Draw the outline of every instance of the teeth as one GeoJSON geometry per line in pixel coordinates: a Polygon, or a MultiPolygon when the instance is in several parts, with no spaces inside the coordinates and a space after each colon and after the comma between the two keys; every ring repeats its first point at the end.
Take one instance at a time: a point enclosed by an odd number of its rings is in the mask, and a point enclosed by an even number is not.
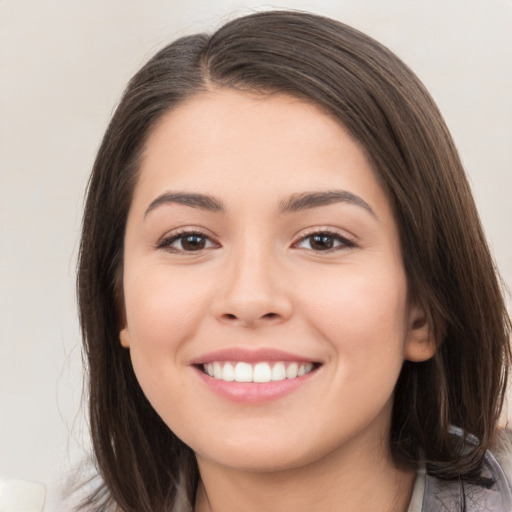
{"type": "Polygon", "coordinates": [[[275,364],[274,365],[272,369],[271,378],[272,381],[278,381],[285,380],[287,376],[286,372],[286,368],[284,364],[284,363],[279,362],[275,364]]]}
{"type": "Polygon", "coordinates": [[[235,367],[234,373],[235,381],[240,382],[251,382],[253,377],[253,371],[251,365],[247,363],[243,362],[238,362],[235,367]]]}
{"type": "MultiPolygon", "coordinates": [[[[254,369],[252,371],[252,380],[255,382],[263,383],[272,381],[272,371],[268,363],[261,362],[255,365],[254,369]]],[[[243,363],[238,363],[237,368],[238,365],[243,363]]]]}
{"type": "Polygon", "coordinates": [[[226,363],[222,369],[222,374],[220,378],[222,380],[230,382],[235,380],[235,370],[232,364],[230,363],[226,363]]]}
{"type": "Polygon", "coordinates": [[[286,370],[286,377],[289,379],[296,378],[298,374],[298,364],[296,363],[291,363],[286,370]]]}
{"type": "Polygon", "coordinates": [[[277,362],[272,364],[265,362],[259,362],[254,365],[244,362],[217,362],[204,364],[203,369],[206,374],[216,379],[231,382],[233,381],[245,383],[253,382],[260,383],[265,383],[273,381],[278,381],[300,377],[312,371],[313,367],[313,363],[299,363],[295,362],[291,363],[277,362]]]}

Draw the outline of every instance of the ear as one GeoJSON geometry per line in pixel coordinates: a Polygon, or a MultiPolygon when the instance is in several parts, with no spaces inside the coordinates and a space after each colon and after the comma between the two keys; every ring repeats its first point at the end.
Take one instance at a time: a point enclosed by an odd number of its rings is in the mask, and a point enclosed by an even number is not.
{"type": "Polygon", "coordinates": [[[119,340],[122,347],[126,348],[130,348],[130,343],[129,332],[127,324],[126,312],[124,303],[124,299],[122,295],[118,299],[118,304],[120,304],[119,311],[119,322],[122,327],[119,333],[119,340]]]}
{"type": "Polygon", "coordinates": [[[120,342],[123,347],[125,348],[129,348],[130,346],[129,332],[127,327],[125,327],[120,331],[119,338],[120,342]]]}
{"type": "Polygon", "coordinates": [[[409,312],[408,323],[408,330],[406,340],[404,356],[406,360],[417,362],[422,362],[427,360],[434,356],[436,349],[436,342],[433,330],[430,324],[429,319],[423,306],[417,305],[411,305],[409,312]]]}

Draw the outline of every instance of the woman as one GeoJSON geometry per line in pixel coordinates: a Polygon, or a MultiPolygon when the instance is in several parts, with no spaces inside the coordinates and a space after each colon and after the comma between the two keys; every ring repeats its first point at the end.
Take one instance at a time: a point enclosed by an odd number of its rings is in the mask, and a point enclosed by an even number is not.
{"type": "Polygon", "coordinates": [[[81,320],[90,378],[90,420],[96,459],[104,484],[86,501],[96,509],[130,511],[375,510],[508,510],[512,503],[508,484],[492,453],[508,375],[510,327],[496,275],[458,154],[436,106],[415,75],[387,49],[354,29],[315,15],[290,12],[265,12],[233,20],[211,35],[184,37],[160,51],[132,78],[106,133],[91,176],[84,218],[78,281],[81,320]]]}

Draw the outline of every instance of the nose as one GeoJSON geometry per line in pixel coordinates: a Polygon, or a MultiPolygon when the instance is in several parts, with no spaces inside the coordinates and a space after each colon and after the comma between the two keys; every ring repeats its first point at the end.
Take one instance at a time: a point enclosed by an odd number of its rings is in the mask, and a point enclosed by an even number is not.
{"type": "Polygon", "coordinates": [[[212,302],[212,310],[215,317],[222,323],[246,327],[254,327],[280,323],[288,319],[292,314],[292,302],[284,276],[279,267],[276,257],[269,251],[258,250],[248,248],[242,251],[238,251],[224,263],[224,267],[218,276],[220,284],[212,302]]]}

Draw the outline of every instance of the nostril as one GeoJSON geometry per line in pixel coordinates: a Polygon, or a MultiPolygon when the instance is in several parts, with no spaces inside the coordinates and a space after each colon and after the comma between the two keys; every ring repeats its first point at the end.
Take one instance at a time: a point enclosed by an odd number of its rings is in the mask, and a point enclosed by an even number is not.
{"type": "MultiPolygon", "coordinates": [[[[272,312],[265,314],[260,317],[262,319],[273,319],[278,317],[280,316],[276,313],[272,312]]],[[[240,318],[236,315],[231,313],[224,313],[223,317],[228,320],[237,320],[240,318]]]]}

